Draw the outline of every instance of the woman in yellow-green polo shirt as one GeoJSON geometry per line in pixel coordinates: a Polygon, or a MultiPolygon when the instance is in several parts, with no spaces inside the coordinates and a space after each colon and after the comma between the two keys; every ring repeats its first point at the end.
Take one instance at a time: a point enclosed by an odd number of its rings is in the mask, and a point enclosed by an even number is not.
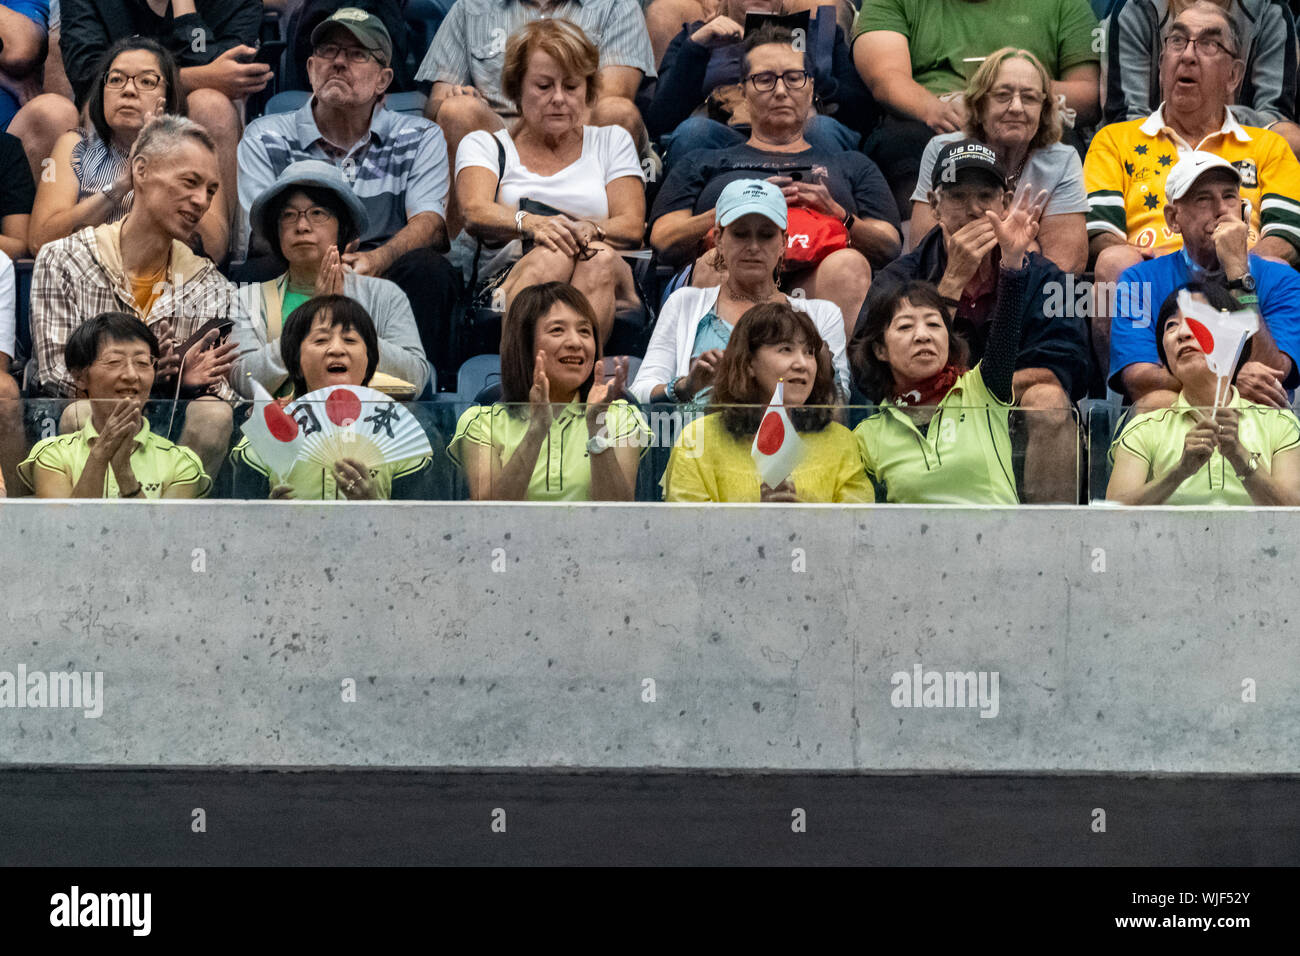
{"type": "Polygon", "coordinates": [[[153,434],[141,412],[153,386],[160,349],[154,333],[134,315],[107,311],[81,324],[69,337],[64,350],[65,361],[81,395],[90,398],[90,420],[75,432],[41,440],[19,467],[19,477],[40,498],[196,498],[206,494],[211,484],[196,453],[153,434]]]}
{"type": "Polygon", "coordinates": [[[548,282],[521,290],[512,301],[504,321],[501,366],[502,401],[490,406],[473,406],[462,415],[447,453],[464,472],[473,500],[632,501],[640,456],[648,444],[649,431],[640,413],[618,397],[626,383],[627,365],[620,363],[611,382],[595,374],[600,359],[595,313],[585,296],[565,282],[548,282]]]}
{"type": "Polygon", "coordinates": [[[861,467],[851,431],[831,420],[837,396],[829,351],[809,315],[783,302],[757,304],[743,313],[733,329],[715,375],[711,403],[721,410],[687,424],[673,449],[663,480],[665,499],[672,502],[760,502],[849,503],[874,501],[873,491],[861,467]],[[756,432],[778,382],[783,382],[783,402],[801,441],[801,456],[788,478],[774,489],[762,482],[751,452],[756,432]]]}
{"type": "MultiPolygon", "coordinates": [[[[1157,350],[1162,362],[1182,385],[1174,406],[1137,416],[1128,424],[1110,449],[1114,464],[1106,499],[1126,504],[1294,506],[1300,504],[1300,422],[1289,409],[1271,408],[1244,400],[1234,386],[1230,386],[1230,398],[1212,414],[1217,379],[1178,306],[1176,291],[1165,300],[1157,316],[1157,350]]],[[[1185,288],[1192,296],[1220,310],[1233,311],[1241,308],[1227,290],[1216,284],[1194,283],[1185,288]]],[[[1247,341],[1240,363],[1247,361],[1251,342],[1247,341]]]]}
{"type": "Polygon", "coordinates": [[[971,370],[966,367],[967,346],[952,331],[952,314],[935,287],[925,282],[909,282],[873,301],[853,358],[862,390],[879,408],[855,429],[864,468],[891,503],[952,504],[1018,504],[1009,433],[1009,413],[1013,400],[1012,380],[1018,352],[1027,281],[1025,251],[1036,236],[1044,195],[1037,198],[1018,197],[1003,218],[992,212],[985,213],[1000,252],[994,314],[983,359],[971,370]]]}

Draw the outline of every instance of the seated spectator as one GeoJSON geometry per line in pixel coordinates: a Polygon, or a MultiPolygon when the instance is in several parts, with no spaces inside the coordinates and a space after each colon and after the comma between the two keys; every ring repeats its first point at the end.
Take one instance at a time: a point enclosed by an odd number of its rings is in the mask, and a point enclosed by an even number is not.
{"type": "Polygon", "coordinates": [[[760,180],[733,180],[719,193],[716,206],[717,246],[712,256],[720,284],[706,288],[684,287],[673,292],[665,302],[630,393],[640,402],[669,402],[702,404],[713,385],[724,351],[739,319],[757,303],[780,302],[808,314],[829,351],[838,401],[848,396],[850,388],[843,317],[833,302],[784,295],[776,283],[787,240],[787,206],[781,191],[772,183],[760,180]]]}
{"type": "Polygon", "coordinates": [[[1146,118],[1157,104],[1160,89],[1161,37],[1174,17],[1194,5],[1227,10],[1235,34],[1234,45],[1247,65],[1236,100],[1229,108],[1240,125],[1268,129],[1284,137],[1294,152],[1300,149],[1300,127],[1296,123],[1296,30],[1288,8],[1274,0],[1127,0],[1111,13],[1108,36],[1108,72],[1104,110],[1106,123],[1146,118]]]}
{"type": "MultiPolygon", "coordinates": [[[[1108,500],[1133,505],[1227,505],[1300,506],[1300,423],[1288,408],[1270,408],[1245,400],[1236,387],[1229,386],[1230,398],[1214,409],[1219,383],[1179,306],[1177,290],[1164,299],[1156,323],[1159,359],[1180,387],[1173,406],[1139,415],[1126,426],[1111,448],[1113,468],[1106,495],[1108,500]]],[[[1240,305],[1218,284],[1196,282],[1185,286],[1194,298],[1221,310],[1237,310],[1240,305]]],[[[1247,340],[1241,361],[1250,359],[1254,338],[1247,340]]]]}
{"type": "MultiPolygon", "coordinates": [[[[383,24],[393,44],[393,52],[389,64],[395,72],[389,92],[416,90],[413,67],[408,63],[411,44],[417,35],[411,28],[410,22],[429,15],[431,4],[428,0],[365,0],[355,3],[344,0],[280,0],[280,4],[292,8],[281,11],[281,33],[287,43],[283,75],[279,76],[281,89],[295,90],[308,88],[311,82],[304,68],[313,48],[312,34],[319,24],[343,7],[356,7],[378,18],[383,24]]],[[[437,0],[437,10],[443,17],[454,0],[437,0]]],[[[263,0],[263,5],[270,10],[272,3],[263,0]]]]}
{"type": "MultiPolygon", "coordinates": [[[[359,250],[343,254],[344,267],[362,275],[385,277],[403,289],[412,305],[425,353],[433,362],[451,362],[451,321],[459,283],[441,252],[450,247],[444,219],[449,177],[443,133],[432,122],[386,110],[382,101],[392,77],[390,36],[376,16],[345,7],[319,25],[312,35],[316,50],[307,62],[314,96],[296,112],[263,116],[250,124],[239,146],[239,191],[241,207],[246,210],[292,163],[313,158],[338,166],[367,211],[369,227],[359,238],[359,250]]],[[[264,260],[239,276],[246,280],[262,280],[278,274],[282,264],[264,260]]]]}
{"type": "MultiPolygon", "coordinates": [[[[712,20],[686,23],[670,45],[660,64],[653,96],[644,110],[649,135],[669,145],[667,163],[696,149],[719,149],[745,142],[751,121],[743,101],[741,64],[746,13],[780,13],[783,0],[726,0],[712,20]]],[[[810,20],[808,62],[812,69],[819,109],[810,119],[803,135],[812,147],[824,153],[857,148],[863,134],[870,131],[876,120],[874,105],[855,69],[843,32],[835,23],[835,7],[825,6],[816,9],[810,20]]]]}
{"type": "Polygon", "coordinates": [[[49,0],[7,0],[0,8],[0,129],[4,129],[19,111],[22,104],[41,92],[41,69],[43,65],[49,14],[49,0]]]}
{"type": "MultiPolygon", "coordinates": [[[[645,17],[656,67],[661,66],[672,42],[684,26],[696,22],[711,21],[719,12],[722,0],[650,0],[644,3],[645,17]]],[[[822,7],[831,7],[834,12],[834,20],[841,33],[848,36],[859,7],[857,0],[750,0],[744,6],[734,9],[741,14],[738,18],[727,16],[743,27],[746,13],[756,12],[788,15],[806,11],[815,16],[822,7]]]]}
{"type": "Polygon", "coordinates": [[[1246,401],[1279,408],[1290,405],[1286,390],[1300,384],[1297,360],[1300,356],[1300,277],[1288,266],[1248,252],[1248,225],[1242,218],[1241,175],[1237,167],[1210,152],[1185,153],[1167,177],[1164,217],[1170,231],[1183,239],[1183,249],[1133,265],[1121,275],[1113,297],[1114,317],[1109,326],[1111,386],[1144,411],[1173,404],[1179,383],[1158,358],[1159,336],[1152,317],[1153,306],[1192,281],[1211,276],[1261,311],[1261,329],[1252,339],[1252,358],[1238,373],[1235,383],[1246,401]]]}
{"type": "Polygon", "coordinates": [[[561,20],[533,21],[508,41],[502,88],[519,106],[520,118],[511,131],[469,133],[457,157],[458,190],[468,233],[483,243],[506,242],[495,254],[478,254],[485,295],[499,286],[503,290],[506,308],[521,289],[547,282],[571,283],[594,307],[600,342],[606,342],[613,328],[616,300],[632,300],[636,295],[631,270],[614,249],[639,247],[645,228],[645,205],[641,170],[632,139],[621,126],[584,126],[583,118],[596,96],[597,49],[574,24],[561,20]],[[550,208],[525,211],[525,200],[550,208]],[[524,239],[533,247],[524,253],[524,239]]]}
{"type": "MultiPolygon", "coordinates": [[[[223,227],[220,237],[204,232],[204,255],[222,263],[232,246],[231,229],[236,217],[236,151],[242,127],[242,99],[261,90],[269,83],[273,72],[268,65],[254,62],[263,14],[261,0],[172,0],[166,5],[135,0],[62,0],[61,41],[63,60],[79,106],[85,106],[103,74],[97,71],[101,55],[119,38],[136,36],[155,39],[171,53],[179,68],[181,89],[186,92],[186,115],[204,127],[216,143],[222,192],[214,202],[218,213],[212,222],[223,227]]],[[[75,119],[58,130],[59,135],[78,124],[75,119]]]]}
{"type": "Polygon", "coordinates": [[[9,0],[0,7],[0,129],[5,129],[22,142],[31,174],[38,176],[56,138],[77,122],[76,108],[69,98],[59,95],[57,89],[50,84],[51,76],[42,77],[47,43],[52,39],[49,32],[54,30],[54,7],[49,0],[9,0]]]}
{"type": "MultiPolygon", "coordinates": [[[[71,234],[79,228],[120,221],[130,208],[131,191],[128,157],[142,126],[156,114],[184,115],[186,103],[173,57],[155,41],[137,36],[117,41],[103,55],[98,73],[100,79],[91,91],[86,108],[91,129],[65,132],[54,145],[49,175],[41,176],[28,232],[31,249],[36,252],[47,243],[71,234]]],[[[224,240],[226,227],[220,206],[214,203],[197,229],[203,248],[224,240]]]]}
{"type": "MultiPolygon", "coordinates": [[[[599,50],[595,99],[588,122],[593,127],[623,126],[641,152],[648,145],[644,126],[633,100],[643,77],[656,75],[642,11],[634,0],[561,0],[552,6],[516,0],[457,0],[442,22],[416,74],[416,80],[433,84],[425,114],[445,131],[450,159],[455,166],[460,142],[473,130],[497,131],[518,115],[521,103],[504,86],[507,40],[528,24],[542,19],[570,21],[578,26],[599,50]]],[[[450,217],[457,233],[460,225],[458,213],[450,217]]]]}
{"type": "Polygon", "coordinates": [[[785,302],[767,302],[752,306],[740,317],[719,362],[713,388],[716,412],[687,423],[672,451],[662,482],[665,500],[673,502],[716,502],[845,503],[874,501],[850,430],[832,420],[837,399],[832,370],[822,338],[809,315],[785,302]],[[779,381],[783,386],[783,403],[802,443],[802,457],[786,479],[773,488],[762,481],[751,451],[759,426],[779,381]]]}
{"type": "Polygon", "coordinates": [[[1032,53],[1007,46],[990,55],[975,73],[964,95],[969,111],[964,131],[944,134],[931,138],[922,157],[917,187],[913,193],[910,235],[913,245],[926,235],[937,222],[928,198],[935,159],[944,146],[969,137],[993,149],[1003,169],[1010,172],[1006,187],[1014,192],[1021,183],[1033,191],[1045,189],[1050,196],[1040,226],[1037,244],[1041,254],[1066,272],[1081,272],[1087,267],[1088,247],[1085,220],[1089,208],[1079,153],[1060,141],[1061,123],[1058,104],[1051,94],[1051,78],[1032,53]]]}
{"type": "MultiPolygon", "coordinates": [[[[877,295],[886,295],[903,283],[919,279],[935,284],[952,311],[954,325],[967,340],[975,363],[983,356],[998,302],[998,265],[1003,252],[992,219],[1011,215],[1013,194],[1005,188],[1005,172],[991,149],[969,139],[947,145],[939,153],[932,173],[931,202],[939,224],[922,239],[915,250],[890,265],[875,278],[868,309],[877,295]]],[[[1084,320],[1062,302],[1063,290],[1068,289],[1065,273],[1039,253],[1028,252],[1029,293],[1025,299],[1013,382],[1019,405],[1026,410],[1028,441],[1025,469],[1025,493],[1030,502],[1073,501],[1076,486],[1077,434],[1070,403],[1086,394],[1089,370],[1084,320]]],[[[861,356],[861,346],[850,343],[850,356],[861,356]]],[[[1022,189],[1019,202],[1030,195],[1022,189]]]]}
{"type": "MultiPolygon", "coordinates": [[[[1231,19],[1220,9],[1199,4],[1180,13],[1170,28],[1162,53],[1160,80],[1166,99],[1150,117],[1102,126],[1092,141],[1083,165],[1091,209],[1088,220],[1090,254],[1099,288],[1116,280],[1125,269],[1153,256],[1180,250],[1183,238],[1168,227],[1163,209],[1167,200],[1166,178],[1181,155],[1195,150],[1214,153],[1236,166],[1242,177],[1242,196],[1249,201],[1250,243],[1256,255],[1278,258],[1295,265],[1300,259],[1300,164],[1282,137],[1268,130],[1241,126],[1227,107],[1243,75],[1242,51],[1235,40],[1231,19]]],[[[1107,361],[1110,311],[1104,299],[1098,298],[1094,314],[1093,339],[1099,362],[1107,361]]]]}
{"type": "Polygon", "coordinates": [[[17,138],[8,133],[0,133],[0,252],[12,260],[27,257],[29,252],[27,236],[36,189],[20,143],[17,138]]]}
{"type": "Polygon", "coordinates": [[[857,366],[862,390],[879,408],[855,429],[865,471],[890,503],[933,504],[1018,504],[1013,469],[1008,417],[1014,398],[1012,379],[1017,332],[1027,288],[1025,268],[1013,271],[999,268],[999,306],[984,358],[968,370],[968,347],[954,327],[949,303],[929,282],[911,281],[873,299],[866,318],[867,328],[857,366]]]}
{"type": "Polygon", "coordinates": [[[341,261],[345,249],[368,226],[366,210],[334,165],[309,159],[288,166],[273,185],[254,200],[250,215],[255,233],[288,268],[276,278],[242,287],[240,294],[250,321],[234,331],[239,350],[232,380],[238,392],[253,398],[252,381],[260,383],[270,394],[285,394],[293,382],[281,353],[280,331],[288,316],[309,299],[324,295],[345,295],[357,301],[376,322],[379,356],[377,371],[410,384],[419,395],[430,376],[430,364],[423,351],[410,303],[400,288],[387,280],[346,270],[341,261]]]}
{"type": "Polygon", "coordinates": [[[121,312],[105,312],[80,324],[68,338],[64,350],[64,364],[75,383],[78,396],[88,399],[89,417],[77,431],[40,440],[19,467],[19,474],[25,485],[41,498],[193,498],[205,496],[212,485],[196,453],[154,434],[142,411],[152,389],[161,354],[158,338],[137,316],[121,312]]]}
{"type": "Polygon", "coordinates": [[[826,248],[834,247],[810,268],[788,269],[781,286],[786,289],[802,288],[807,296],[835,302],[849,328],[855,323],[871,281],[871,267],[880,268],[900,252],[901,240],[896,213],[886,184],[874,165],[858,152],[822,152],[811,147],[802,134],[812,110],[813,88],[803,54],[795,49],[790,33],[766,26],[745,40],[745,98],[753,123],[748,142],[724,149],[696,151],[675,164],[656,198],[652,214],[651,243],[664,261],[672,265],[695,263],[690,282],[697,287],[717,286],[721,280],[704,253],[704,241],[715,221],[714,207],[721,191],[730,181],[764,176],[779,187],[810,229],[829,234],[826,248]]]}
{"type": "Polygon", "coordinates": [[[17,478],[17,464],[25,456],[27,448],[24,430],[23,407],[19,385],[11,373],[16,351],[16,287],[13,263],[8,256],[0,251],[0,489],[10,488],[10,493],[16,496],[22,487],[17,478]]]}
{"type": "Polygon", "coordinates": [[[595,373],[601,361],[594,309],[577,289],[563,283],[554,282],[524,288],[515,298],[504,323],[501,360],[501,401],[491,406],[473,406],[462,415],[447,453],[464,472],[473,500],[587,501],[630,501],[634,496],[639,460],[650,434],[639,412],[619,397],[625,382],[626,366],[619,362],[613,381],[595,373]]]}
{"type": "Polygon", "coordinates": [[[31,301],[32,331],[39,383],[46,395],[72,398],[76,385],[63,360],[67,339],[86,317],[112,311],[128,312],[146,322],[161,344],[161,362],[153,384],[159,399],[193,398],[184,411],[184,427],[179,442],[197,452],[207,473],[215,476],[225,455],[232,425],[231,407],[225,401],[235,396],[227,381],[236,345],[213,346],[218,336],[215,328],[182,356],[178,349],[210,319],[228,319],[237,325],[242,316],[235,290],[208,259],[196,255],[185,242],[208,210],[219,187],[216,145],[203,128],[183,117],[163,116],[151,120],[138,135],[129,160],[135,196],[129,213],[117,223],[85,228],[43,247],[34,266],[31,301]]]}
{"type": "MultiPolygon", "coordinates": [[[[374,323],[364,308],[351,297],[331,294],[314,297],[295,309],[287,318],[279,342],[295,396],[301,397],[323,388],[339,385],[368,386],[380,360],[380,347],[374,323]]],[[[406,489],[432,464],[429,454],[370,469],[351,457],[337,460],[332,469],[322,468],[319,463],[299,460],[286,475],[279,475],[262,462],[245,437],[231,451],[231,460],[237,471],[248,469],[265,479],[266,493],[273,499],[322,500],[382,500],[404,497],[406,489]]]]}
{"type": "Polygon", "coordinates": [[[1087,0],[986,0],[982,2],[944,3],[940,9],[928,0],[872,0],[863,4],[855,24],[852,51],[857,68],[880,107],[891,111],[866,147],[866,153],[875,159],[894,191],[901,217],[907,217],[918,173],[918,159],[931,135],[959,131],[969,119],[962,95],[976,67],[993,51],[1006,46],[1008,37],[1031,52],[1052,76],[1051,96],[1065,98],[1065,106],[1076,113],[1079,125],[1089,125],[1099,117],[1100,67],[1094,32],[1098,23],[1087,0]]]}

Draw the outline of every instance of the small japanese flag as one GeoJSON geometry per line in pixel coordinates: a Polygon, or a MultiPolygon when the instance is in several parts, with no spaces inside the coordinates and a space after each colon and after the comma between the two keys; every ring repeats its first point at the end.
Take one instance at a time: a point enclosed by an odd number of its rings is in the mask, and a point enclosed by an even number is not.
{"type": "Polygon", "coordinates": [[[803,454],[803,444],[785,410],[783,400],[783,381],[778,381],[774,394],[761,422],[752,447],[751,453],[763,482],[773,488],[782,483],[793,471],[803,454]]]}
{"type": "MultiPolygon", "coordinates": [[[[1219,380],[1219,388],[1226,396],[1227,390],[1222,383],[1231,381],[1246,340],[1260,329],[1258,313],[1251,309],[1230,312],[1220,311],[1209,304],[1195,301],[1186,290],[1181,290],[1178,297],[1179,308],[1199,346],[1205,354],[1207,365],[1219,380]]],[[[1216,399],[1216,410],[1219,403],[1216,399]]]]}
{"type": "Polygon", "coordinates": [[[278,402],[255,380],[251,380],[254,394],[254,411],[240,428],[259,458],[279,477],[286,476],[300,456],[302,439],[298,422],[284,411],[278,402]]]}

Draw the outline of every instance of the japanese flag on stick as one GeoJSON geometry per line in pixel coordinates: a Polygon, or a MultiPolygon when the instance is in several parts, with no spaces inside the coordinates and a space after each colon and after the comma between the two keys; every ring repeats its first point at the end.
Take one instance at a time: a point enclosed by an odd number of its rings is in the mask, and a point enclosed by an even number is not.
{"type": "Polygon", "coordinates": [[[258,382],[250,379],[254,394],[254,409],[247,421],[242,424],[241,430],[258,456],[276,475],[283,476],[287,475],[302,452],[302,436],[300,426],[258,382]]]}
{"type": "Polygon", "coordinates": [[[784,408],[783,395],[783,380],[778,382],[770,403],[762,419],[752,447],[751,453],[763,482],[773,488],[782,483],[791,473],[803,455],[803,444],[784,408]]]}
{"type": "Polygon", "coordinates": [[[1208,367],[1217,376],[1214,412],[1227,395],[1228,386],[1233,377],[1246,340],[1259,330],[1259,318],[1255,310],[1251,309],[1230,312],[1220,311],[1208,304],[1194,300],[1186,290],[1180,290],[1178,297],[1179,308],[1199,346],[1205,354],[1208,367]]]}

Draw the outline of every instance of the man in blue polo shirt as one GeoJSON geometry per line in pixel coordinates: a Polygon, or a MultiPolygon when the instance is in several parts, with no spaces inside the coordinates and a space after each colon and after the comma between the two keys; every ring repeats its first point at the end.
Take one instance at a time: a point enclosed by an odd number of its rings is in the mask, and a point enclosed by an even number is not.
{"type": "Polygon", "coordinates": [[[1165,215],[1169,229],[1183,236],[1183,249],[1134,265],[1123,272],[1116,287],[1111,328],[1109,385],[1144,411],[1172,405],[1181,386],[1160,361],[1156,343],[1155,312],[1168,295],[1196,278],[1222,282],[1242,305],[1255,305],[1264,321],[1252,340],[1251,359],[1240,370],[1234,382],[1245,399],[1275,408],[1289,405],[1286,390],[1300,384],[1297,360],[1300,356],[1300,276],[1288,265],[1247,253],[1250,236],[1249,213],[1240,195],[1241,177],[1237,168],[1217,155],[1197,150],[1184,155],[1167,176],[1165,215]]]}
{"type": "MultiPolygon", "coordinates": [[[[314,95],[296,112],[264,116],[250,124],[239,145],[239,199],[245,215],[258,196],[292,163],[308,159],[322,160],[336,165],[366,209],[370,228],[359,238],[359,248],[344,254],[344,267],[359,274],[388,278],[404,290],[412,305],[426,355],[445,372],[456,285],[451,267],[440,253],[449,247],[445,218],[449,179],[447,151],[442,131],[427,119],[388,111],[381,102],[393,76],[391,39],[381,20],[362,10],[345,6],[318,25],[312,33],[313,53],[306,64],[314,95]]],[[[273,262],[256,275],[256,266],[238,277],[248,282],[271,278],[283,269],[282,263],[273,262]]],[[[248,248],[248,228],[240,229],[243,248],[248,248]]]]}

